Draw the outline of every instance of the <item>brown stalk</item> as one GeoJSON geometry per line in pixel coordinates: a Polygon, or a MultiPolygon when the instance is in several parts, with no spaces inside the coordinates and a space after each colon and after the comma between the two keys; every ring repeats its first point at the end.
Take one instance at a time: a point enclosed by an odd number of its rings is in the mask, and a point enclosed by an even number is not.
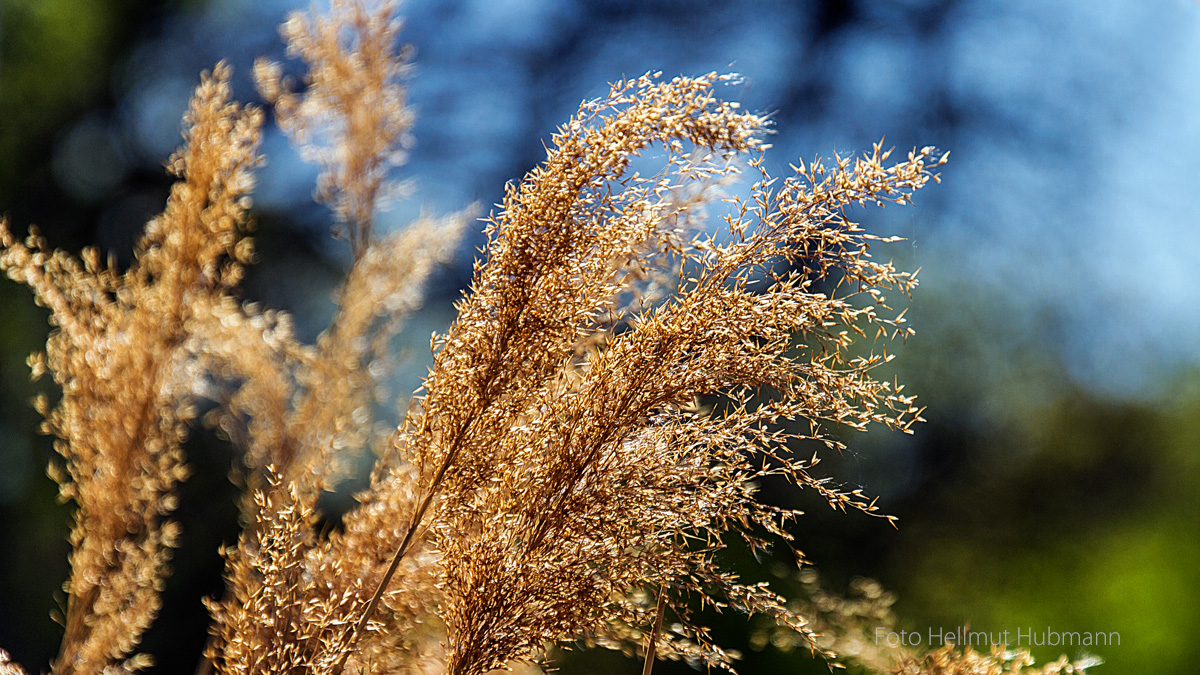
{"type": "Polygon", "coordinates": [[[650,675],[656,658],[657,639],[661,629],[665,613],[665,604],[666,595],[663,588],[660,586],[657,602],[656,613],[656,617],[649,638],[642,675],[650,675]]]}
{"type": "Polygon", "coordinates": [[[407,530],[403,539],[359,620],[352,629],[352,634],[341,656],[333,668],[335,674],[341,673],[355,643],[361,635],[378,606],[387,587],[402,560],[409,550],[414,539],[414,535],[423,520],[428,509],[453,461],[461,448],[462,442],[474,419],[473,417],[456,435],[450,449],[444,458],[425,495],[410,519],[407,530]]]}

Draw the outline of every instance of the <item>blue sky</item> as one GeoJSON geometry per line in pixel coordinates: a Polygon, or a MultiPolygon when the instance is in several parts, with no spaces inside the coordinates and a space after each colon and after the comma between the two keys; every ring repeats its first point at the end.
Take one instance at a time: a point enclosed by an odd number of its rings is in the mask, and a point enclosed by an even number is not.
{"type": "MultiPolygon", "coordinates": [[[[541,144],[583,99],[601,95],[611,80],[661,69],[666,75],[736,70],[746,82],[729,93],[751,108],[771,112],[778,126],[768,164],[779,174],[797,157],[866,151],[881,136],[900,149],[929,144],[953,152],[942,183],[918,196],[917,207],[864,216],[870,224],[910,237],[911,243],[887,254],[924,272],[915,312],[938,345],[954,334],[972,333],[976,355],[964,352],[959,367],[992,368],[999,378],[1031,350],[1046,350],[1074,383],[1119,398],[1159,397],[1173,374],[1200,359],[1200,241],[1195,214],[1200,185],[1195,165],[1200,145],[1200,4],[1183,0],[946,2],[907,0],[844,3],[841,15],[819,2],[557,2],[553,0],[412,1],[403,6],[408,20],[404,37],[418,49],[411,95],[419,114],[412,162],[399,175],[414,180],[417,197],[380,218],[388,226],[399,227],[423,208],[441,212],[498,201],[504,181],[515,180],[541,158],[541,144]]],[[[246,77],[255,55],[282,53],[275,26],[299,2],[219,0],[167,21],[161,33],[142,44],[112,82],[120,104],[112,117],[81,119],[59,144],[62,160],[112,146],[113,167],[160,164],[178,142],[178,119],[199,70],[228,57],[240,73],[239,96],[254,98],[246,77]]],[[[270,155],[258,201],[262,208],[295,213],[298,223],[314,221],[307,203],[314,175],[276,134],[264,146],[270,155]]],[[[63,170],[60,180],[96,172],[63,170]]],[[[341,259],[339,244],[327,245],[331,260],[341,259]]],[[[323,224],[303,233],[323,236],[323,224]]]]}

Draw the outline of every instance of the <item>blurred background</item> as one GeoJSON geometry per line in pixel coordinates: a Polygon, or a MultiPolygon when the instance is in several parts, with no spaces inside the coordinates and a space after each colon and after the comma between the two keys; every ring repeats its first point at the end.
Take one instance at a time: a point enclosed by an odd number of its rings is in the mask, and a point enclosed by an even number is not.
{"type": "MultiPolygon", "coordinates": [[[[872,576],[898,595],[899,626],[926,635],[929,629],[1116,632],[1121,643],[1087,650],[1107,660],[1099,674],[1194,673],[1200,649],[1200,234],[1195,215],[1200,194],[1200,4],[1187,0],[885,0],[709,1],[409,0],[404,38],[415,46],[417,68],[409,91],[418,115],[411,161],[396,176],[413,181],[414,196],[379,217],[383,228],[400,228],[423,209],[436,213],[499,201],[505,181],[517,180],[545,156],[541,144],[579,105],[622,76],[735,71],[746,80],[724,94],[772,116],[777,129],[766,166],[780,176],[795,159],[864,152],[881,137],[900,151],[929,144],[953,152],[941,182],[917,195],[916,206],[856,213],[870,229],[908,239],[876,252],[908,269],[923,268],[907,317],[918,334],[900,349],[894,372],[929,409],[912,437],[880,430],[847,438],[851,449],[820,467],[846,487],[861,487],[901,520],[898,532],[881,519],[834,513],[810,497],[771,489],[768,498],[811,508],[798,529],[801,545],[834,591],[858,576],[872,576]]],[[[17,231],[36,223],[54,247],[100,246],[126,264],[144,221],[162,208],[169,186],[162,164],[179,142],[180,117],[200,72],[224,57],[236,67],[236,95],[257,100],[247,74],[256,55],[283,56],[276,26],[299,3],[280,0],[0,0],[0,208],[17,231]]],[[[69,515],[45,471],[52,444],[38,433],[24,358],[44,343],[48,323],[26,289],[3,280],[0,300],[0,645],[32,673],[46,668],[61,635],[49,616],[63,600],[69,515]]],[[[316,175],[272,128],[256,201],[258,264],[251,269],[244,296],[296,314],[301,337],[312,341],[332,315],[331,291],[350,260],[347,246],[328,237],[329,214],[310,199],[316,175]]],[[[143,642],[163,673],[191,673],[205,637],[201,596],[220,593],[219,543],[236,537],[233,488],[224,479],[234,455],[201,429],[188,446],[197,475],[183,487],[184,548],[177,554],[161,620],[143,642]]],[[[432,283],[425,309],[410,323],[411,348],[398,385],[411,391],[428,361],[428,332],[446,328],[482,237],[476,229],[451,267],[432,283]]],[[[744,673],[828,672],[825,664],[751,640],[743,616],[714,618],[722,643],[743,653],[744,673]]],[[[639,672],[640,664],[610,653],[566,655],[563,673],[639,672]]],[[[1058,657],[1064,647],[1033,647],[1039,661],[1058,657]]],[[[681,664],[662,664],[655,672],[691,672],[681,664]]]]}

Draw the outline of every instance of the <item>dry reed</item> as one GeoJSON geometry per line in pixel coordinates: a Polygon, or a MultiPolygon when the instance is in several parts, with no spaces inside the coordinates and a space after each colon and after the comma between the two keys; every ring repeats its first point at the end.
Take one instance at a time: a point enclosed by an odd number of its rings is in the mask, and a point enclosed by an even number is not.
{"type": "MultiPolygon", "coordinates": [[[[487,244],[450,330],[433,340],[434,363],[398,430],[374,434],[373,398],[390,339],[420,302],[420,288],[433,268],[448,261],[468,218],[462,214],[423,220],[388,238],[374,233],[374,214],[395,187],[388,170],[403,162],[412,120],[403,84],[408,68],[394,3],[333,0],[328,14],[296,13],[282,28],[289,54],[307,62],[309,76],[298,94],[274,63],[259,62],[254,73],[282,128],[322,171],[316,197],[329,205],[354,254],[332,326],[311,346],[296,341],[288,315],[237,302],[234,291],[252,249],[244,236],[263,114],[230,101],[228,66],[204,76],[188,110],[185,144],[169,165],[178,179],[164,213],[148,224],[132,268],[122,274],[90,249],[80,259],[48,250],[35,231],[23,244],[0,226],[0,265],[49,309],[55,330],[31,369],[52,373],[63,394],[57,403],[38,402],[63,461],[54,469],[64,497],[77,504],[62,651],[50,669],[56,674],[133,672],[150,663],[135,647],[159,608],[169,552],[180,534],[170,517],[187,471],[180,447],[202,395],[220,404],[210,420],[243,450],[243,536],[226,551],[228,594],[209,602],[214,624],[203,670],[230,673],[428,672],[472,675],[544,659],[550,646],[577,641],[730,668],[733,660],[688,613],[694,606],[767,614],[804,644],[821,649],[805,615],[763,584],[746,584],[716,562],[731,533],[756,548],[791,540],[788,524],[798,513],[755,500],[757,485],[775,475],[820,493],[835,508],[876,512],[874,502],[812,473],[817,457],[797,454],[797,443],[815,440],[837,451],[827,428],[879,423],[905,430],[921,418],[912,398],[871,374],[889,356],[869,349],[912,332],[888,309],[885,292],[908,294],[916,278],[870,256],[869,246],[893,241],[865,232],[844,214],[849,206],[908,202],[947,158],[926,147],[894,162],[880,145],[861,158],[803,164],[780,182],[761,169],[768,121],[716,95],[734,76],[646,77],[618,82],[603,99],[587,102],[551,140],[546,160],[515,185],[486,221],[487,244]],[[340,529],[318,532],[316,499],[348,476],[348,452],[368,446],[379,455],[368,486],[340,529]],[[630,164],[651,147],[665,157],[657,174],[641,175],[630,164]],[[725,196],[746,169],[755,179],[743,196],[725,196]],[[658,631],[667,610],[675,617],[666,633],[658,631]],[[724,220],[714,234],[711,211],[724,220]]],[[[993,672],[945,669],[935,653],[903,672],[993,672]]],[[[22,672],[0,655],[0,672],[22,672]]]]}

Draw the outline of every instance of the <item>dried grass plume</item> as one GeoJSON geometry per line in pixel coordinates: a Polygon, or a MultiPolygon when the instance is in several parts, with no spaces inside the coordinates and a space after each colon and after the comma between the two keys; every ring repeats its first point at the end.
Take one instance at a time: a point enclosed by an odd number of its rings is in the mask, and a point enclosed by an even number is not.
{"type": "MultiPolygon", "coordinates": [[[[54,329],[44,351],[29,360],[35,377],[49,371],[63,394],[38,403],[62,460],[53,468],[64,498],[76,504],[62,648],[50,671],[58,675],[133,672],[151,663],[136,647],[158,611],[170,550],[178,539],[176,486],[189,475],[181,448],[202,397],[215,404],[208,418],[239,450],[242,534],[225,549],[227,592],[207,602],[213,623],[201,673],[440,673],[470,675],[546,663],[555,645],[583,643],[733,670],[735,655],[714,642],[691,608],[717,608],[767,616],[798,643],[826,653],[808,614],[764,584],[744,582],[717,555],[738,537],[752,549],[794,545],[790,523],[800,513],[761,502],[755,494],[764,480],[780,478],[820,494],[835,508],[879,515],[872,499],[819,476],[812,449],[840,450],[829,430],[884,425],[907,431],[922,411],[900,386],[874,376],[891,342],[912,334],[888,300],[911,293],[917,279],[874,254],[894,239],[867,232],[846,215],[851,207],[909,203],[947,159],[930,147],[897,158],[878,144],[861,157],[802,163],[780,180],[764,170],[768,120],[721,98],[733,75],[666,78],[657,73],[615,83],[606,96],[586,103],[550,140],[545,161],[506,189],[502,202],[484,221],[487,240],[449,330],[432,340],[433,364],[397,428],[378,433],[379,391],[393,338],[420,302],[430,273],[453,258],[468,212],[423,218],[397,234],[378,233],[374,217],[396,190],[392,169],[404,162],[413,118],[404,85],[409,66],[394,2],[332,0],[328,12],[296,12],[282,27],[289,54],[308,66],[299,90],[268,60],[255,65],[255,77],[280,126],[321,171],[316,193],[350,243],[352,257],[332,324],[312,345],[297,340],[289,315],[242,302],[236,289],[252,250],[246,231],[264,113],[231,101],[228,65],[204,75],[185,117],[185,144],[168,165],[178,179],[163,213],[148,223],[130,270],[122,272],[92,249],[77,257],[50,250],[35,230],[22,242],[0,223],[0,266],[49,309],[54,329]],[[348,478],[356,452],[376,458],[368,486],[338,528],[319,528],[318,497],[348,478]]],[[[920,655],[880,665],[894,673],[994,673],[987,656],[969,652],[920,655]]],[[[22,672],[0,651],[0,673],[22,672]]]]}

